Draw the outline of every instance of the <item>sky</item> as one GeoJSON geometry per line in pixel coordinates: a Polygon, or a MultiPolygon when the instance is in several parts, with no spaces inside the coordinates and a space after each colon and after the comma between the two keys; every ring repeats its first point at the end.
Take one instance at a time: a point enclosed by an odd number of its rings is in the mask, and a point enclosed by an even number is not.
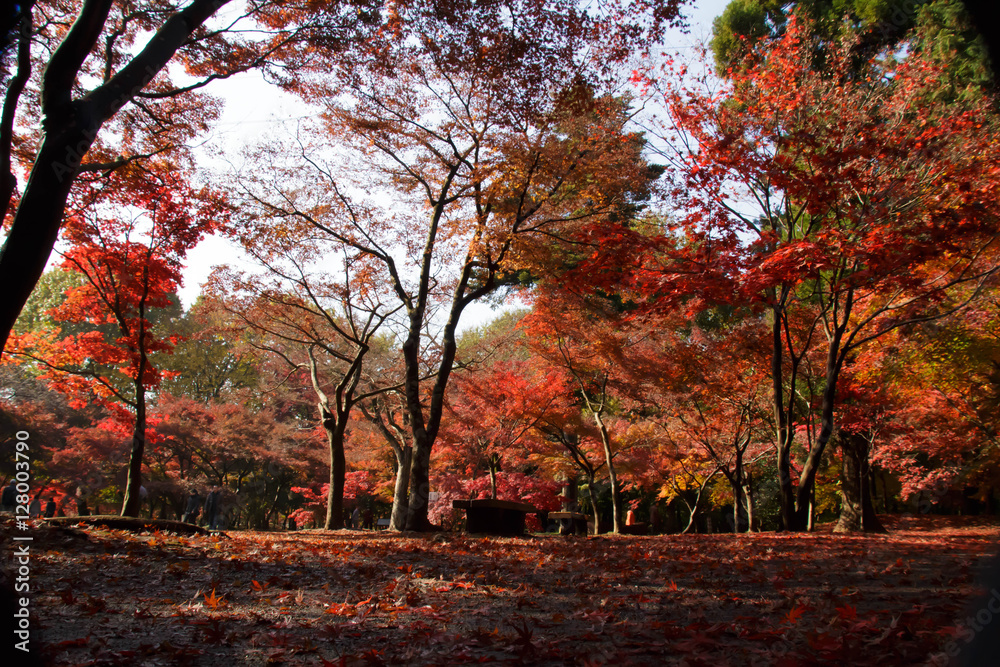
{"type": "MultiPolygon", "coordinates": [[[[258,73],[250,72],[222,81],[215,82],[207,91],[220,97],[225,103],[223,114],[211,133],[201,140],[198,151],[204,161],[220,169],[225,168],[218,156],[221,151],[231,155],[238,153],[240,147],[257,142],[264,135],[279,133],[284,129],[292,129],[308,112],[301,100],[282,93],[277,88],[266,83],[258,73]]],[[[184,274],[184,283],[179,293],[183,305],[188,308],[199,295],[203,284],[216,266],[224,264],[239,264],[240,251],[235,243],[219,237],[209,237],[189,253],[184,274]]],[[[664,42],[664,51],[670,52],[687,49],[710,39],[713,19],[723,11],[729,0],[696,0],[683,10],[689,24],[689,32],[685,34],[678,30],[671,31],[664,42]]],[[[494,311],[486,304],[473,304],[466,312],[461,329],[477,326],[492,318],[494,311]]]]}

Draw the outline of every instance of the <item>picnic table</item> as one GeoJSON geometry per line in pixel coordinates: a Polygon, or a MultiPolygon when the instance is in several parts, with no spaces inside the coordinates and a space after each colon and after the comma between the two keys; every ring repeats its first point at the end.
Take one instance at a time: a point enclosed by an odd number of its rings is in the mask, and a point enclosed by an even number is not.
{"type": "Polygon", "coordinates": [[[466,533],[480,533],[505,536],[514,536],[523,534],[525,530],[525,517],[527,513],[533,513],[537,511],[533,505],[513,501],[486,499],[476,500],[453,500],[453,508],[465,510],[467,519],[466,524],[466,533]]]}

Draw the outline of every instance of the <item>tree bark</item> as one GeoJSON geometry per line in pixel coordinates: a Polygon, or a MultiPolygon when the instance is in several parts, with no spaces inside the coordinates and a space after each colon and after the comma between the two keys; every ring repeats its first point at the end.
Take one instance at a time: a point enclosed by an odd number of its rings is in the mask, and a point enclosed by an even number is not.
{"type": "Polygon", "coordinates": [[[324,529],[331,530],[344,528],[344,505],[343,501],[346,473],[346,461],[344,443],[344,436],[346,428],[346,415],[341,419],[337,419],[324,404],[320,404],[322,422],[327,435],[330,458],[329,486],[326,518],[324,524],[324,529]]]}
{"type": "Polygon", "coordinates": [[[424,434],[419,435],[415,433],[410,476],[410,487],[409,500],[407,509],[406,530],[427,532],[433,529],[428,517],[430,484],[429,480],[430,458],[431,445],[424,434]]]}
{"type": "Polygon", "coordinates": [[[621,502],[616,472],[614,466],[609,433],[603,420],[599,412],[594,412],[594,418],[600,432],[608,470],[612,502],[613,516],[613,531],[616,535],[620,533],[620,518],[621,514],[620,507],[621,502]]]}
{"type": "MultiPolygon", "coordinates": [[[[11,154],[13,146],[13,128],[18,102],[31,73],[32,67],[30,52],[32,33],[32,11],[34,0],[28,0],[22,3],[20,21],[17,40],[17,72],[9,81],[0,118],[0,222],[5,221],[16,187],[16,178],[11,168],[11,154]]],[[[10,29],[11,25],[4,28],[10,29]]]]}
{"type": "Polygon", "coordinates": [[[863,434],[849,434],[841,439],[842,461],[841,488],[841,507],[839,519],[834,529],[837,533],[856,532],[881,533],[887,532],[877,516],[871,496],[869,455],[870,451],[870,440],[863,434]]]}
{"type": "Polygon", "coordinates": [[[588,494],[590,498],[594,525],[593,534],[596,535],[600,533],[600,525],[596,494],[594,490],[595,476],[593,473],[588,473],[588,494]]]}
{"type": "Polygon", "coordinates": [[[408,444],[401,447],[394,448],[397,460],[397,470],[390,524],[390,529],[400,531],[405,529],[408,510],[408,490],[412,457],[412,448],[408,444]]]}
{"type": "Polygon", "coordinates": [[[737,445],[733,473],[728,477],[733,493],[733,533],[749,532],[749,523],[747,503],[747,498],[745,492],[745,473],[743,461],[743,450],[737,445]]]}
{"type": "Polygon", "coordinates": [[[142,468],[145,441],[146,409],[145,390],[142,380],[145,364],[141,362],[138,378],[135,382],[136,400],[136,412],[133,430],[125,494],[120,516],[129,517],[138,517],[141,506],[142,468]]]}
{"type": "Polygon", "coordinates": [[[777,466],[780,514],[783,530],[792,530],[795,522],[795,500],[791,464],[791,448],[794,432],[787,423],[789,416],[785,409],[784,400],[784,379],[783,358],[784,342],[782,336],[782,310],[776,306],[771,313],[771,335],[772,341],[771,368],[772,402],[775,417],[777,452],[777,466]]]}

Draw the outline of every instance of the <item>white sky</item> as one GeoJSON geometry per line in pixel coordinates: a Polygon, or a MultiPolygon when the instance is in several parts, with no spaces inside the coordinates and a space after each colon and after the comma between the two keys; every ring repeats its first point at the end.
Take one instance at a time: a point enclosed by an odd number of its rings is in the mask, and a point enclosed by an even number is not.
{"type": "MultiPolygon", "coordinates": [[[[219,169],[219,164],[211,155],[220,149],[230,154],[239,153],[239,147],[257,142],[262,134],[281,134],[284,127],[291,129],[309,110],[301,100],[285,94],[265,82],[259,73],[252,72],[214,83],[206,91],[222,98],[225,102],[224,113],[209,136],[203,138],[201,151],[207,163],[219,169]]],[[[201,292],[202,286],[214,268],[220,264],[239,263],[240,251],[235,243],[218,237],[210,237],[189,253],[184,274],[184,286],[178,291],[184,307],[189,307],[201,292]]],[[[722,12],[730,0],[694,0],[693,5],[683,9],[691,28],[687,34],[672,30],[665,41],[664,51],[673,51],[687,48],[710,39],[712,20],[722,12]]],[[[461,330],[478,325],[493,318],[494,310],[487,304],[474,304],[466,310],[461,330]]]]}

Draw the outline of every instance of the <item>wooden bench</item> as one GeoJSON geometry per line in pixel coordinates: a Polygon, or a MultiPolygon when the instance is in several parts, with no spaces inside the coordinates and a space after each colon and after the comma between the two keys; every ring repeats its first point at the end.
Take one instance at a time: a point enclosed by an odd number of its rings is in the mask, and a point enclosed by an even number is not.
{"type": "Polygon", "coordinates": [[[568,535],[572,534],[579,535],[586,535],[588,531],[587,518],[583,513],[566,511],[548,512],[548,519],[559,521],[559,535],[568,535]]]}
{"type": "Polygon", "coordinates": [[[506,536],[522,535],[525,531],[525,518],[527,513],[533,513],[537,511],[533,505],[511,501],[486,499],[477,500],[453,500],[453,508],[465,510],[467,519],[466,524],[466,532],[506,536]]]}
{"type": "Polygon", "coordinates": [[[390,519],[386,518],[381,518],[376,521],[376,529],[388,529],[390,526],[390,519]]]}

